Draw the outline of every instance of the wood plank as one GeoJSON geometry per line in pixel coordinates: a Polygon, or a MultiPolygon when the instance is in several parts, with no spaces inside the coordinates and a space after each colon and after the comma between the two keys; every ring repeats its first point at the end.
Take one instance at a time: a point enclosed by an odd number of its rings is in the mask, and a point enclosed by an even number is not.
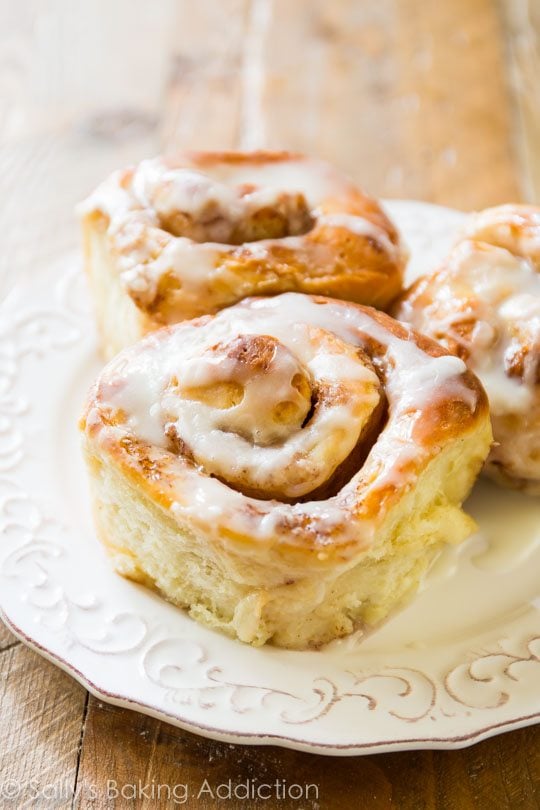
{"type": "Polygon", "coordinates": [[[18,643],[19,643],[15,636],[10,632],[4,623],[0,620],[0,652],[4,651],[9,647],[11,647],[18,643]]]}
{"type": "Polygon", "coordinates": [[[0,27],[0,82],[15,84],[13,108],[3,133],[0,116],[0,194],[3,200],[0,221],[4,238],[0,264],[0,295],[5,294],[13,284],[59,254],[78,247],[79,237],[73,207],[113,170],[164,149],[216,147],[231,148],[237,145],[243,38],[248,0],[227,0],[217,6],[209,0],[193,5],[188,1],[161,0],[159,14],[143,0],[122,0],[112,6],[105,0],[99,0],[83,12],[65,0],[52,0],[62,25],[51,25],[52,13],[37,2],[29,6],[0,3],[0,10],[11,27],[0,27]],[[7,61],[14,48],[16,52],[14,77],[10,77],[7,61]],[[40,93],[41,76],[48,76],[46,92],[40,93]],[[92,64],[92,71],[81,69],[82,64],[92,64]],[[100,60],[94,57],[99,45],[100,60]],[[224,27],[231,33],[223,37],[224,27]]]}
{"type": "Polygon", "coordinates": [[[70,807],[76,776],[80,738],[86,700],[86,691],[66,674],[22,645],[17,645],[0,655],[0,782],[4,789],[13,782],[13,791],[20,791],[17,796],[11,796],[13,804],[0,800],[2,806],[22,807],[34,797],[41,795],[43,799],[41,806],[53,806],[52,799],[58,798],[57,808],[70,807]]]}
{"type": "MultiPolygon", "coordinates": [[[[392,806],[390,785],[375,757],[334,760],[284,749],[241,746],[207,740],[138,714],[103,704],[91,698],[85,729],[79,772],[79,808],[92,808],[91,789],[96,784],[105,787],[112,774],[118,789],[132,784],[134,775],[141,778],[144,784],[178,786],[178,795],[186,785],[192,800],[190,805],[205,810],[216,807],[218,786],[232,781],[233,786],[250,781],[274,784],[278,780],[285,780],[285,784],[313,785],[303,802],[287,798],[266,804],[286,808],[355,808],[369,806],[371,810],[382,810],[392,806]],[[361,778],[356,779],[351,772],[351,765],[361,778]],[[205,778],[214,796],[207,790],[205,778]],[[108,742],[107,747],[101,743],[105,738],[108,742]]],[[[244,808],[254,804],[234,797],[225,803],[232,808],[244,808]]],[[[136,806],[143,810],[155,807],[156,803],[141,796],[136,806]]],[[[106,802],[106,791],[99,796],[100,807],[112,807],[112,801],[106,802]]],[[[120,798],[117,807],[129,807],[128,801],[120,798]]]]}
{"type": "MultiPolygon", "coordinates": [[[[216,806],[217,787],[231,779],[233,784],[283,781],[287,784],[314,785],[302,807],[347,810],[368,807],[372,810],[417,810],[420,806],[432,810],[475,810],[496,807],[500,810],[534,807],[540,791],[540,726],[517,731],[479,743],[474,748],[455,751],[420,751],[347,758],[330,758],[272,747],[242,746],[206,740],[139,714],[101,703],[91,697],[85,726],[78,780],[78,808],[88,808],[113,806],[114,790],[120,791],[116,807],[130,807],[127,797],[133,794],[132,784],[140,777],[151,798],[140,796],[137,806],[143,809],[157,806],[150,793],[160,785],[177,788],[178,797],[188,790],[193,805],[205,810],[216,806]],[[96,785],[101,787],[97,799],[91,795],[96,785]],[[214,794],[214,801],[205,784],[205,778],[214,794]],[[107,796],[107,780],[114,782],[107,796]],[[122,801],[121,791],[124,784],[126,797],[122,801]]],[[[299,802],[286,797],[274,805],[285,808],[298,808],[299,802]]],[[[247,802],[233,797],[226,806],[240,810],[247,802]]],[[[164,786],[162,796],[168,795],[164,786]]]]}
{"type": "Polygon", "coordinates": [[[521,176],[523,192],[526,199],[536,204],[540,204],[540,151],[538,147],[540,140],[540,87],[538,79],[540,75],[540,5],[530,0],[514,0],[510,2],[500,2],[500,7],[506,31],[510,82],[512,87],[516,112],[516,145],[521,163],[521,176]]]}
{"type": "Polygon", "coordinates": [[[184,0],[178,4],[174,30],[176,34],[168,67],[168,77],[161,111],[160,134],[160,149],[169,153],[179,149],[229,149],[238,146],[244,74],[246,70],[245,39],[249,15],[249,0],[222,0],[218,4],[211,0],[200,0],[196,3],[184,0]]]}
{"type": "Polygon", "coordinates": [[[174,8],[174,0],[161,0],[161,14],[156,14],[144,0],[120,0],[112,5],[105,0],[99,0],[82,10],[65,0],[54,0],[46,7],[36,1],[25,4],[0,3],[0,18],[5,24],[0,26],[0,84],[8,110],[0,119],[0,194],[5,202],[0,213],[0,224],[4,237],[0,266],[0,294],[7,292],[11,285],[60,253],[77,247],[79,238],[73,207],[112,170],[158,150],[158,118],[170,51],[169,41],[174,8]]]}
{"type": "Polygon", "coordinates": [[[55,132],[70,126],[76,128],[103,118],[102,125],[117,122],[123,113],[127,118],[147,120],[158,117],[161,104],[161,93],[167,68],[172,34],[171,21],[175,12],[175,0],[159,0],[159,12],[144,0],[93,0],[91,5],[81,8],[67,0],[51,0],[45,6],[37,0],[16,4],[2,0],[0,7],[0,83],[4,115],[0,116],[0,132],[3,139],[15,140],[30,134],[55,132]]]}
{"type": "Polygon", "coordinates": [[[457,0],[450,4],[424,4],[417,0],[409,0],[406,10],[400,6],[400,81],[402,92],[418,94],[420,105],[416,114],[407,121],[404,170],[410,172],[411,165],[418,180],[411,196],[422,194],[431,200],[469,209],[504,202],[518,197],[517,164],[513,151],[511,118],[513,110],[507,88],[500,19],[497,9],[492,0],[457,0]]]}
{"type": "Polygon", "coordinates": [[[497,808],[503,810],[514,810],[518,807],[534,807],[540,785],[527,775],[526,752],[536,760],[535,748],[540,741],[540,728],[533,727],[489,739],[470,748],[453,751],[422,751],[399,754],[384,755],[393,787],[393,799],[396,807],[402,810],[416,810],[420,806],[436,810],[476,810],[486,808],[497,808]]]}
{"type": "Polygon", "coordinates": [[[500,20],[492,0],[455,0],[451,3],[426,3],[421,0],[381,0],[372,4],[341,0],[331,3],[308,0],[272,0],[271,16],[264,39],[264,119],[259,128],[267,144],[274,146],[287,145],[324,156],[340,165],[375,195],[424,199],[468,209],[501,202],[519,197],[515,160],[512,149],[511,104],[506,88],[500,20]]]}

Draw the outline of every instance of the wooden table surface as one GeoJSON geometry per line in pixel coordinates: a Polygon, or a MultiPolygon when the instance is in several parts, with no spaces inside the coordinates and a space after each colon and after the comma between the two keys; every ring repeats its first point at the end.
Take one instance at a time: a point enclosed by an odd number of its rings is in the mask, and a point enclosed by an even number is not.
{"type": "MultiPolygon", "coordinates": [[[[0,233],[0,294],[23,274],[36,273],[42,264],[78,243],[73,207],[107,172],[134,159],[179,147],[290,147],[331,159],[375,195],[424,199],[467,209],[519,199],[540,202],[540,5],[537,0],[327,0],[93,0],[84,4],[66,0],[0,0],[0,233]]],[[[319,800],[266,802],[266,806],[319,808],[420,809],[534,808],[540,806],[540,727],[508,733],[457,752],[425,751],[335,759],[272,748],[236,746],[208,741],[149,718],[100,703],[67,676],[29,650],[0,625],[0,785],[20,785],[18,799],[0,798],[0,807],[158,807],[156,800],[107,800],[106,782],[187,784],[196,792],[207,778],[214,783],[259,778],[318,784],[319,800]],[[31,797],[47,787],[51,793],[36,805],[31,797]]],[[[217,806],[207,794],[185,806],[205,808],[217,806]]],[[[252,806],[247,801],[221,802],[231,808],[252,806]]]]}

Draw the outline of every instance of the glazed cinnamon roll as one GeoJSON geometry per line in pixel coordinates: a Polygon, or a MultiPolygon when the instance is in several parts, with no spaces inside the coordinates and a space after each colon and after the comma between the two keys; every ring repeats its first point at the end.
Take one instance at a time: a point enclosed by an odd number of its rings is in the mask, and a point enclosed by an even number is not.
{"type": "Polygon", "coordinates": [[[132,168],[114,173],[80,208],[86,268],[95,300],[99,328],[105,353],[110,356],[148,332],[164,325],[218,311],[250,295],[272,295],[287,291],[325,294],[386,309],[400,292],[405,258],[396,230],[380,207],[328,164],[285,152],[223,153],[197,152],[145,161],[132,168]]]}
{"type": "Polygon", "coordinates": [[[420,331],[436,339],[464,360],[483,382],[489,397],[495,440],[485,471],[499,483],[540,495],[540,208],[527,205],[505,205],[486,210],[471,217],[461,240],[437,272],[420,280],[409,289],[395,309],[396,317],[411,324],[420,331]]]}
{"type": "Polygon", "coordinates": [[[492,440],[486,394],[460,358],[447,354],[440,346],[373,309],[321,297],[290,293],[270,298],[250,299],[218,313],[157,331],[120,354],[106,366],[92,390],[81,422],[99,533],[119,573],[152,586],[199,621],[252,644],[272,643],[289,648],[313,647],[379,621],[412,594],[442,544],[459,542],[473,530],[474,522],[460,509],[487,455],[492,440]]]}

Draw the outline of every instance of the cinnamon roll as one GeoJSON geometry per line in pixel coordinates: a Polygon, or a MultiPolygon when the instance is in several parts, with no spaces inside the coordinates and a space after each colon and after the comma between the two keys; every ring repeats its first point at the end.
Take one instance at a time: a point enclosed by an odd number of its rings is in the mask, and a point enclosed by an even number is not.
{"type": "Polygon", "coordinates": [[[289,293],[270,298],[249,299],[215,314],[161,329],[121,353],[106,366],[91,392],[81,424],[93,491],[98,531],[120,574],[149,584],[196,619],[251,644],[271,643],[290,648],[314,647],[378,622],[412,594],[442,544],[459,542],[471,533],[475,522],[460,509],[488,453],[492,438],[486,396],[479,382],[461,360],[377,310],[328,298],[289,293]]]}
{"type": "Polygon", "coordinates": [[[440,268],[433,274],[419,280],[408,290],[395,308],[395,316],[437,340],[463,359],[484,384],[489,398],[495,441],[485,471],[501,484],[521,489],[531,494],[540,494],[540,208],[528,205],[504,205],[472,215],[464,230],[463,237],[440,268]]]}
{"type": "Polygon", "coordinates": [[[322,162],[286,152],[197,152],[140,162],[138,166],[114,173],[80,208],[86,268],[96,304],[98,326],[107,357],[155,328],[215,312],[250,295],[270,295],[290,291],[329,295],[386,309],[401,291],[405,255],[394,227],[375,201],[368,198],[333,168],[322,162]]]}

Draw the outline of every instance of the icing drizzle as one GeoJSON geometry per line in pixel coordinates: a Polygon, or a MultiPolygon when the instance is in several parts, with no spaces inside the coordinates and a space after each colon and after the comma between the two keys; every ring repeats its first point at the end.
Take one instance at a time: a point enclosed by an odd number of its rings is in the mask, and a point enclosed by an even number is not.
{"type": "Polygon", "coordinates": [[[200,159],[185,154],[173,166],[160,158],[143,161],[131,170],[114,172],[78,209],[82,217],[98,212],[108,218],[107,232],[125,289],[140,308],[153,312],[159,302],[169,301],[172,313],[163,305],[160,312],[162,322],[171,322],[218,309],[250,294],[268,291],[259,287],[262,267],[268,266],[267,285],[288,264],[292,275],[281,289],[299,289],[297,282],[293,283],[295,260],[316,273],[331,274],[336,270],[328,248],[335,238],[331,235],[311,240],[305,238],[316,229],[345,229],[350,238],[376,246],[376,252],[400,274],[404,261],[404,254],[382,213],[376,207],[362,204],[366,198],[345,178],[326,163],[300,156],[242,161],[212,160],[200,165],[200,159]],[[245,266],[251,262],[259,266],[258,281],[247,273],[240,279],[231,264],[245,266]],[[358,212],[365,207],[365,217],[358,212]]]}
{"type": "Polygon", "coordinates": [[[439,403],[458,400],[473,414],[478,404],[478,391],[464,376],[464,361],[452,355],[433,356],[419,347],[409,331],[375,310],[325,299],[290,293],[266,299],[251,299],[200,321],[185,322],[152,335],[111,362],[102,373],[87,419],[87,429],[97,429],[104,448],[130,435],[143,445],[150,461],[164,460],[173,480],[172,513],[193,522],[218,523],[237,535],[247,534],[265,542],[298,536],[298,542],[310,538],[322,547],[331,542],[370,545],[374,526],[358,512],[352,518],[346,504],[361,490],[363,499],[374,494],[407,489],[434,449],[417,431],[431,408],[439,403]],[[313,500],[312,496],[375,427],[366,457],[338,492],[313,500]],[[387,416],[381,420],[381,406],[386,406],[387,416]]]}

